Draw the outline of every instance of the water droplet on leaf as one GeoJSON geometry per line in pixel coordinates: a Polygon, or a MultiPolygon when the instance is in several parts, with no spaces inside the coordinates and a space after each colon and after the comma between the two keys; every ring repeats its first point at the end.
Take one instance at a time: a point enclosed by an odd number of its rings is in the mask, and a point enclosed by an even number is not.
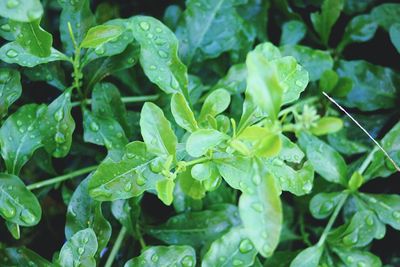
{"type": "Polygon", "coordinates": [[[9,49],[6,53],[6,55],[10,58],[14,58],[18,56],[18,52],[13,49],[9,49]]]}
{"type": "Polygon", "coordinates": [[[184,267],[190,267],[194,266],[194,261],[193,257],[189,256],[185,256],[182,260],[181,262],[184,267]]]}
{"type": "Polygon", "coordinates": [[[56,143],[61,144],[65,142],[66,140],[66,139],[63,133],[59,132],[58,131],[55,135],[54,139],[56,143]]]}
{"type": "Polygon", "coordinates": [[[148,23],[144,21],[143,21],[139,23],[140,28],[145,31],[147,31],[151,28],[150,27],[149,23],[148,23]]]}
{"type": "Polygon", "coordinates": [[[62,109],[59,109],[58,111],[54,113],[54,119],[58,122],[62,120],[64,116],[64,113],[62,109]]]}
{"type": "Polygon", "coordinates": [[[253,249],[253,246],[250,240],[246,239],[245,239],[241,241],[239,247],[239,251],[242,253],[247,253],[253,249]]]}
{"type": "Polygon", "coordinates": [[[99,129],[99,125],[95,122],[91,122],[90,125],[90,129],[95,132],[97,132],[99,129]]]}
{"type": "Polygon", "coordinates": [[[29,210],[26,209],[22,211],[21,216],[22,221],[23,221],[28,224],[31,224],[35,222],[36,218],[29,210]]]}
{"type": "Polygon", "coordinates": [[[17,7],[19,5],[19,1],[17,0],[8,0],[6,5],[8,9],[9,7],[10,9],[13,8],[17,7]]]}

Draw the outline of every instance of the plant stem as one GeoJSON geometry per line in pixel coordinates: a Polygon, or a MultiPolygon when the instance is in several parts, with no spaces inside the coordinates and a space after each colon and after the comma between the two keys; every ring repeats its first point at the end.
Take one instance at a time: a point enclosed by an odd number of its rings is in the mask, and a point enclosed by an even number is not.
{"type": "Polygon", "coordinates": [[[350,194],[346,191],[344,191],[343,195],[330,218],[317,244],[317,246],[322,246],[324,243],[340,211],[343,206],[349,195],[350,194]]]}
{"type": "Polygon", "coordinates": [[[146,248],[146,244],[143,238],[140,228],[139,224],[136,224],[136,232],[138,239],[139,242],[143,251],[144,248],[146,248]]]}
{"type": "Polygon", "coordinates": [[[358,172],[361,174],[363,174],[363,173],[367,168],[373,159],[373,157],[375,153],[376,152],[377,152],[379,148],[378,147],[374,147],[374,148],[368,155],[363,162],[359,168],[358,172]]]}
{"type": "Polygon", "coordinates": [[[95,165],[97,166],[92,166],[81,169],[64,175],[59,176],[46,180],[35,183],[27,186],[28,191],[29,190],[32,190],[40,188],[46,186],[64,181],[90,172],[96,169],[99,166],[95,165]]]}
{"type": "Polygon", "coordinates": [[[125,237],[127,230],[125,227],[122,227],[115,242],[107,260],[104,266],[107,267],[111,267],[114,260],[122,244],[123,240],[125,237]]]}
{"type": "MultiPolygon", "coordinates": [[[[132,103],[149,101],[153,101],[158,99],[159,98],[159,94],[153,94],[155,95],[139,96],[121,97],[121,101],[124,103],[132,103]]],[[[77,102],[72,102],[71,105],[73,107],[79,106],[82,103],[79,101],[75,101],[77,102]]],[[[90,104],[92,103],[92,99],[86,99],[85,102],[86,104],[90,104]]]]}
{"type": "Polygon", "coordinates": [[[300,106],[303,106],[307,104],[310,104],[318,100],[319,98],[316,96],[308,98],[307,98],[303,100],[299,101],[295,104],[284,109],[280,111],[278,116],[280,117],[291,112],[295,110],[300,106]]]}
{"type": "Polygon", "coordinates": [[[190,161],[186,162],[185,166],[188,167],[186,166],[190,166],[200,163],[205,162],[210,160],[210,158],[208,157],[203,157],[190,161]]]}

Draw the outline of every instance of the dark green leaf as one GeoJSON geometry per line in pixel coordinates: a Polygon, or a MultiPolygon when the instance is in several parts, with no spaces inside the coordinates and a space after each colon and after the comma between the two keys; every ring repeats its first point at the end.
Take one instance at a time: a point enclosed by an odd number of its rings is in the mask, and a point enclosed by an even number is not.
{"type": "Polygon", "coordinates": [[[18,71],[12,69],[4,68],[0,68],[0,118],[6,115],[9,107],[21,96],[22,88],[21,89],[20,75],[18,71]]]}
{"type": "Polygon", "coordinates": [[[399,54],[400,52],[400,23],[396,23],[392,25],[389,30],[390,36],[390,38],[393,44],[398,52],[399,54]]]}
{"type": "Polygon", "coordinates": [[[15,0],[0,0],[0,16],[8,18],[12,20],[24,22],[28,22],[33,21],[42,17],[43,13],[43,8],[39,0],[27,0],[23,1],[15,0]]]}
{"type": "Polygon", "coordinates": [[[65,75],[64,71],[61,66],[60,62],[50,62],[50,63],[38,65],[34,67],[30,68],[26,68],[23,73],[32,81],[43,81],[61,90],[65,90],[66,86],[65,75]]]}
{"type": "Polygon", "coordinates": [[[135,197],[125,200],[117,200],[112,202],[111,209],[113,216],[127,229],[128,233],[132,234],[132,235],[136,236],[138,229],[139,218],[141,211],[140,203],[141,199],[140,197],[135,197]]]}
{"type": "Polygon", "coordinates": [[[30,266],[51,267],[52,265],[51,263],[34,252],[24,247],[20,247],[18,248],[8,248],[0,249],[0,265],[5,266],[30,266]]]}
{"type": "Polygon", "coordinates": [[[386,3],[378,6],[372,9],[371,14],[371,15],[376,22],[382,27],[389,32],[389,28],[395,23],[399,23],[400,21],[400,4],[396,3],[386,3]]]}
{"type": "Polygon", "coordinates": [[[292,20],[283,24],[282,31],[282,33],[280,41],[280,45],[294,45],[298,43],[305,37],[306,31],[307,30],[305,25],[303,22],[296,20],[292,20]]]}
{"type": "Polygon", "coordinates": [[[340,201],[343,196],[340,192],[334,192],[330,193],[319,193],[314,196],[311,200],[309,206],[310,211],[313,216],[314,217],[318,219],[323,219],[328,217],[334,210],[334,209],[340,201]]]}
{"type": "Polygon", "coordinates": [[[341,52],[348,44],[355,42],[364,42],[368,41],[373,38],[377,29],[377,25],[373,19],[370,15],[360,15],[355,17],[350,21],[346,27],[345,32],[340,43],[339,42],[338,48],[341,52]]]}

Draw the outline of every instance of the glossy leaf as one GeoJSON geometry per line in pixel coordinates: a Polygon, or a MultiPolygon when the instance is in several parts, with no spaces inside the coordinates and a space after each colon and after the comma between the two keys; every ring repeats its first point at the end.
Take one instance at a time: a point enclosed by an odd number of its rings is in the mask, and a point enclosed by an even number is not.
{"type": "Polygon", "coordinates": [[[350,249],[348,250],[340,248],[335,248],[335,252],[340,258],[346,266],[353,267],[358,267],[363,265],[373,267],[378,267],[382,266],[382,262],[381,261],[378,257],[371,253],[366,251],[358,250],[354,250],[350,249]]]}
{"type": "Polygon", "coordinates": [[[318,119],[315,124],[315,125],[310,128],[310,132],[315,135],[319,136],[337,132],[338,131],[343,127],[343,122],[341,119],[334,117],[325,117],[318,119]]]}
{"type": "Polygon", "coordinates": [[[347,107],[355,107],[363,111],[371,111],[379,109],[387,109],[395,106],[396,98],[396,93],[398,89],[397,85],[400,80],[400,75],[388,68],[372,64],[362,60],[346,61],[341,59],[337,71],[340,77],[350,77],[353,81],[353,85],[352,89],[342,101],[347,107]]]}
{"type": "Polygon", "coordinates": [[[343,9],[343,2],[345,1],[339,0],[324,0],[321,8],[321,12],[312,13],[310,17],[312,23],[316,31],[320,36],[323,43],[326,44],[328,43],[332,27],[335,23],[339,17],[342,9],[343,9]]]}
{"type": "Polygon", "coordinates": [[[36,149],[42,146],[42,138],[39,130],[40,124],[41,116],[46,109],[44,105],[41,106],[34,104],[23,105],[17,112],[9,116],[0,129],[0,137],[1,155],[5,161],[8,173],[18,175],[21,169],[32,156],[36,149]]]}
{"type": "Polygon", "coordinates": [[[180,173],[177,177],[179,188],[185,195],[195,200],[200,200],[204,198],[206,194],[206,190],[202,182],[194,178],[191,173],[192,168],[188,167],[185,171],[180,173]]]}
{"type": "Polygon", "coordinates": [[[102,213],[101,202],[95,200],[90,197],[88,193],[88,183],[90,176],[82,181],[73,194],[68,205],[66,216],[65,235],[68,240],[72,238],[76,233],[87,228],[92,228],[96,235],[98,244],[97,256],[106,247],[111,235],[111,225],[105,218],[102,213]]]}
{"type": "Polygon", "coordinates": [[[181,92],[188,98],[188,85],[187,68],[180,60],[178,56],[178,41],[173,33],[163,24],[155,18],[144,16],[136,16],[132,18],[131,17],[129,27],[131,28],[134,38],[140,45],[140,63],[147,77],[161,89],[167,93],[172,93],[181,92]]]}
{"type": "Polygon", "coordinates": [[[33,21],[42,17],[43,13],[43,8],[39,0],[32,0],[20,1],[0,0],[0,16],[8,18],[12,20],[24,22],[29,22],[33,21]]]}
{"type": "Polygon", "coordinates": [[[319,82],[319,87],[321,90],[326,92],[329,93],[335,88],[339,81],[339,77],[335,71],[331,70],[326,70],[322,75],[319,82]]]}
{"type": "Polygon", "coordinates": [[[291,263],[289,267],[318,267],[323,251],[323,247],[321,246],[312,246],[300,252],[291,263]]]}
{"type": "Polygon", "coordinates": [[[280,41],[280,45],[294,45],[298,43],[305,37],[306,31],[307,30],[305,25],[303,22],[296,20],[292,20],[283,24],[281,37],[280,41]]]}
{"type": "Polygon", "coordinates": [[[306,154],[308,159],[315,170],[319,174],[326,180],[330,182],[337,183],[347,186],[347,167],[346,163],[340,154],[327,144],[319,139],[315,137],[304,132],[302,132],[299,137],[299,141],[301,146],[306,150],[306,154]]]}
{"type": "Polygon", "coordinates": [[[242,220],[245,231],[257,250],[262,256],[267,257],[271,256],[278,244],[282,227],[282,208],[277,185],[274,177],[269,173],[266,170],[261,162],[254,162],[253,165],[254,172],[253,176],[254,188],[254,193],[244,193],[240,196],[239,203],[239,213],[242,220]]]}
{"type": "Polygon", "coordinates": [[[6,68],[0,68],[0,118],[6,115],[9,107],[21,96],[22,88],[21,89],[20,75],[18,71],[12,69],[6,68]]]}
{"type": "Polygon", "coordinates": [[[34,266],[49,267],[53,265],[48,261],[28,248],[22,247],[16,248],[6,248],[0,249],[0,264],[3,266],[28,266],[34,264],[34,266]]]}
{"type": "Polygon", "coordinates": [[[76,233],[65,243],[61,249],[57,262],[61,267],[73,266],[77,264],[90,267],[91,266],[96,266],[96,262],[94,257],[98,248],[98,246],[95,233],[91,228],[87,228],[76,233]]]}
{"type": "Polygon", "coordinates": [[[150,235],[170,245],[181,245],[185,244],[198,248],[208,242],[216,239],[232,227],[240,224],[240,219],[238,218],[236,206],[225,204],[221,205],[214,205],[210,210],[188,212],[178,215],[170,217],[167,222],[161,225],[147,229],[146,232],[150,235]]]}
{"type": "Polygon", "coordinates": [[[385,3],[373,8],[371,12],[371,15],[376,22],[377,22],[379,26],[383,27],[384,29],[388,31],[391,26],[395,23],[399,23],[400,21],[399,17],[400,11],[400,4],[396,3],[385,3]]]}
{"type": "Polygon", "coordinates": [[[111,201],[119,199],[127,199],[141,194],[146,190],[156,188],[156,184],[163,176],[156,174],[151,171],[151,164],[158,159],[148,152],[144,143],[135,141],[127,145],[125,154],[120,162],[114,162],[111,160],[106,160],[100,164],[98,168],[88,182],[88,188],[90,196],[99,201],[111,201]]]}
{"type": "Polygon", "coordinates": [[[175,157],[177,141],[175,134],[172,129],[169,121],[165,117],[163,111],[159,107],[152,103],[147,102],[144,105],[141,112],[140,121],[141,134],[149,152],[161,156],[167,156],[171,155],[175,157]]]}
{"type": "Polygon", "coordinates": [[[81,43],[81,47],[86,48],[95,48],[114,39],[115,39],[121,35],[123,31],[122,27],[114,25],[99,25],[89,29],[85,37],[82,41],[81,43]]]}
{"type": "Polygon", "coordinates": [[[142,197],[135,197],[125,200],[117,200],[112,202],[111,207],[111,211],[114,217],[127,229],[128,233],[132,234],[132,235],[136,236],[138,229],[139,218],[141,211],[140,202],[142,197]]]}
{"type": "Polygon", "coordinates": [[[392,25],[389,30],[390,36],[390,38],[398,53],[400,53],[400,23],[396,23],[392,25]]]}
{"type": "Polygon", "coordinates": [[[256,256],[257,252],[252,243],[247,237],[245,230],[241,227],[235,227],[230,229],[230,231],[218,239],[213,242],[205,255],[204,255],[201,267],[205,267],[209,266],[211,267],[230,266],[252,266],[256,256]]]}
{"type": "Polygon", "coordinates": [[[157,181],[156,188],[158,198],[166,205],[171,205],[173,200],[173,195],[175,184],[173,180],[171,179],[161,179],[163,180],[157,181]]]}
{"type": "Polygon", "coordinates": [[[188,246],[151,246],[142,251],[140,256],[134,258],[125,263],[124,267],[133,267],[156,266],[165,266],[188,267],[194,267],[196,264],[196,255],[195,251],[192,247],[188,246]]]}
{"type": "Polygon", "coordinates": [[[323,73],[327,70],[332,69],[333,65],[333,60],[329,53],[325,51],[310,48],[305,46],[295,45],[287,45],[280,48],[283,56],[292,56],[298,60],[299,64],[305,68],[308,72],[310,81],[315,81],[319,79],[323,73]]]}
{"type": "Polygon", "coordinates": [[[1,194],[0,201],[0,215],[6,220],[10,222],[15,223],[22,226],[32,226],[37,224],[40,220],[42,213],[40,205],[35,195],[27,189],[22,181],[19,177],[10,174],[0,173],[0,190],[1,194]]]}
{"type": "Polygon", "coordinates": [[[188,154],[194,157],[199,157],[206,154],[208,150],[214,148],[227,139],[226,135],[216,130],[210,129],[199,129],[191,134],[188,139],[186,145],[186,150],[188,154]]]}
{"type": "Polygon", "coordinates": [[[40,127],[40,131],[42,138],[43,145],[47,152],[58,158],[65,157],[68,153],[70,149],[72,142],[72,135],[74,131],[75,127],[75,123],[74,119],[71,114],[71,94],[69,90],[62,94],[51,103],[48,107],[46,111],[41,118],[40,127]]]}
{"type": "Polygon", "coordinates": [[[34,67],[30,68],[25,68],[23,73],[32,81],[43,81],[47,83],[52,86],[61,90],[65,90],[67,86],[66,85],[65,73],[61,66],[60,62],[55,61],[45,64],[38,65],[34,67]]]}
{"type": "Polygon", "coordinates": [[[376,31],[378,26],[370,15],[360,15],[355,17],[350,21],[346,27],[345,32],[339,45],[338,46],[340,50],[344,49],[348,44],[355,42],[364,42],[368,41],[374,37],[376,31]]]}
{"type": "Polygon", "coordinates": [[[177,124],[184,129],[189,132],[193,132],[197,130],[198,129],[198,125],[193,113],[193,112],[190,107],[185,98],[182,94],[178,93],[177,93],[175,94],[174,94],[171,100],[171,111],[177,124]]]}
{"type": "Polygon", "coordinates": [[[224,89],[218,89],[209,94],[205,100],[199,115],[199,121],[202,121],[206,119],[208,115],[214,117],[221,113],[227,109],[230,103],[231,98],[229,93],[224,89]]]}
{"type": "Polygon", "coordinates": [[[313,197],[310,202],[309,206],[312,216],[318,219],[322,219],[326,218],[330,215],[331,215],[334,210],[334,209],[340,201],[343,196],[340,192],[334,192],[330,193],[319,193],[314,196],[313,197]]]}

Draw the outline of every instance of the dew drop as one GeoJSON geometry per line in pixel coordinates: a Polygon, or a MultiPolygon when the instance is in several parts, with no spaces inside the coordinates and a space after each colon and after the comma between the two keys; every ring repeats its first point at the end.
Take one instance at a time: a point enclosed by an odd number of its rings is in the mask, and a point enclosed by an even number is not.
{"type": "Polygon", "coordinates": [[[151,33],[148,33],[147,36],[150,40],[151,39],[155,36],[151,33]]]}
{"type": "Polygon", "coordinates": [[[280,159],[276,158],[272,161],[273,164],[279,166],[283,166],[284,162],[280,159]]]}
{"type": "Polygon", "coordinates": [[[159,49],[158,54],[161,58],[167,58],[168,57],[168,53],[164,52],[166,51],[160,50],[159,49]]]}
{"type": "Polygon", "coordinates": [[[266,244],[262,247],[262,251],[266,254],[267,254],[267,255],[271,253],[271,250],[269,245],[267,244],[266,244]]]}
{"type": "Polygon", "coordinates": [[[84,253],[85,249],[83,247],[79,247],[78,249],[78,253],[81,255],[84,253]]]}
{"type": "Polygon", "coordinates": [[[306,193],[310,192],[312,188],[312,183],[310,183],[309,181],[305,183],[302,188],[306,193]]]}
{"type": "Polygon", "coordinates": [[[129,182],[124,186],[124,190],[127,192],[129,192],[132,188],[132,184],[133,183],[129,182]]]}
{"type": "Polygon", "coordinates": [[[144,21],[143,21],[139,23],[140,28],[145,31],[147,31],[151,28],[150,27],[149,23],[148,23],[144,21]]]}
{"type": "Polygon", "coordinates": [[[261,182],[261,177],[258,175],[254,175],[252,178],[252,180],[255,185],[259,185],[261,182]]]}
{"type": "Polygon", "coordinates": [[[359,261],[357,264],[357,267],[366,267],[366,265],[363,261],[359,261]]]}
{"type": "Polygon", "coordinates": [[[19,5],[19,1],[17,0],[8,0],[6,5],[8,9],[9,7],[10,9],[13,8],[17,7],[19,5]]]}
{"type": "Polygon", "coordinates": [[[267,230],[263,231],[261,235],[263,237],[261,238],[267,239],[268,237],[269,236],[267,231],[265,231],[267,230]]]}
{"type": "Polygon", "coordinates": [[[123,136],[124,135],[120,132],[116,134],[118,135],[117,136],[118,138],[122,138],[123,136]]]}
{"type": "Polygon", "coordinates": [[[245,239],[241,241],[239,247],[239,251],[242,253],[247,253],[253,249],[253,246],[250,240],[246,239],[245,239]]]}
{"type": "Polygon", "coordinates": [[[262,212],[263,211],[263,207],[261,203],[253,203],[251,206],[254,210],[258,212],[262,212]]]}
{"type": "Polygon", "coordinates": [[[90,129],[95,132],[97,132],[99,129],[99,125],[95,122],[94,121],[90,123],[90,129]]]}
{"type": "Polygon", "coordinates": [[[11,30],[11,28],[9,24],[4,24],[0,26],[1,30],[5,31],[6,32],[12,31],[11,30]]]}
{"type": "Polygon", "coordinates": [[[352,233],[347,235],[342,239],[344,240],[342,240],[344,244],[349,245],[355,244],[358,240],[358,238],[356,234],[354,233],[352,233]]]}
{"type": "Polygon", "coordinates": [[[65,142],[66,140],[65,136],[61,132],[57,132],[55,135],[54,139],[56,143],[61,144],[65,142]]]}
{"type": "Polygon", "coordinates": [[[153,254],[151,257],[151,261],[156,262],[157,262],[159,258],[157,254],[153,254]]]}
{"type": "Polygon", "coordinates": [[[149,68],[152,70],[156,70],[157,68],[155,65],[151,65],[149,68]]]}
{"type": "Polygon", "coordinates": [[[374,225],[374,221],[372,216],[368,216],[366,219],[366,224],[370,226],[374,225]]]}
{"type": "Polygon", "coordinates": [[[321,205],[320,210],[321,213],[326,213],[332,210],[333,206],[333,203],[331,201],[327,201],[321,205]]]}
{"type": "Polygon", "coordinates": [[[54,113],[54,117],[55,121],[59,122],[60,121],[63,119],[64,115],[64,113],[62,109],[61,108],[56,112],[54,113]]]}
{"type": "Polygon", "coordinates": [[[371,197],[369,198],[369,202],[373,203],[373,204],[377,203],[377,200],[375,198],[371,197]]]}
{"type": "Polygon", "coordinates": [[[25,130],[22,126],[20,129],[19,127],[19,131],[22,135],[25,131],[25,130]]]}
{"type": "Polygon", "coordinates": [[[182,260],[181,262],[182,266],[186,267],[190,267],[194,266],[194,261],[193,257],[189,256],[185,256],[182,260]]]}
{"type": "Polygon", "coordinates": [[[102,56],[105,52],[105,48],[103,46],[99,46],[101,47],[97,47],[95,50],[95,53],[100,56],[101,54],[102,56]]]}
{"type": "Polygon", "coordinates": [[[304,86],[303,85],[303,82],[299,80],[296,80],[295,84],[300,87],[304,86]]]}
{"type": "Polygon", "coordinates": [[[18,126],[22,126],[23,122],[19,120],[16,121],[18,122],[16,122],[18,126]]]}
{"type": "Polygon", "coordinates": [[[89,240],[88,237],[84,237],[83,239],[83,243],[86,244],[87,244],[89,240]]]}
{"type": "Polygon", "coordinates": [[[146,179],[141,175],[139,175],[136,180],[136,184],[139,186],[143,186],[146,182],[146,179]]]}
{"type": "Polygon", "coordinates": [[[21,216],[22,221],[23,221],[28,224],[31,224],[35,222],[36,218],[29,210],[26,209],[22,211],[21,216]]]}
{"type": "Polygon", "coordinates": [[[6,53],[6,55],[10,58],[14,58],[18,56],[18,52],[13,49],[9,49],[6,53]]]}
{"type": "Polygon", "coordinates": [[[243,262],[244,263],[242,260],[238,259],[234,259],[232,263],[233,263],[233,266],[243,266],[243,262]]]}
{"type": "Polygon", "coordinates": [[[392,216],[397,220],[399,220],[400,218],[400,212],[398,211],[393,211],[392,216]]]}
{"type": "Polygon", "coordinates": [[[155,30],[157,33],[161,33],[162,31],[162,29],[158,27],[156,27],[155,30]]]}
{"type": "Polygon", "coordinates": [[[156,40],[154,41],[156,45],[162,46],[162,45],[166,44],[166,41],[165,40],[161,38],[156,38],[158,39],[154,39],[156,40]]]}
{"type": "Polygon", "coordinates": [[[16,212],[15,208],[7,203],[6,201],[0,208],[0,211],[4,217],[9,219],[10,218],[14,217],[16,212]]]}
{"type": "Polygon", "coordinates": [[[354,258],[350,256],[349,255],[346,259],[347,262],[349,263],[353,263],[354,262],[354,258]]]}
{"type": "Polygon", "coordinates": [[[89,191],[91,192],[89,192],[91,196],[95,198],[98,197],[103,197],[108,198],[112,195],[111,192],[107,191],[103,190],[105,189],[100,188],[96,188],[91,190],[89,191]]]}
{"type": "Polygon", "coordinates": [[[218,258],[218,261],[221,262],[225,262],[226,261],[226,257],[221,256],[221,257],[218,258]]]}

